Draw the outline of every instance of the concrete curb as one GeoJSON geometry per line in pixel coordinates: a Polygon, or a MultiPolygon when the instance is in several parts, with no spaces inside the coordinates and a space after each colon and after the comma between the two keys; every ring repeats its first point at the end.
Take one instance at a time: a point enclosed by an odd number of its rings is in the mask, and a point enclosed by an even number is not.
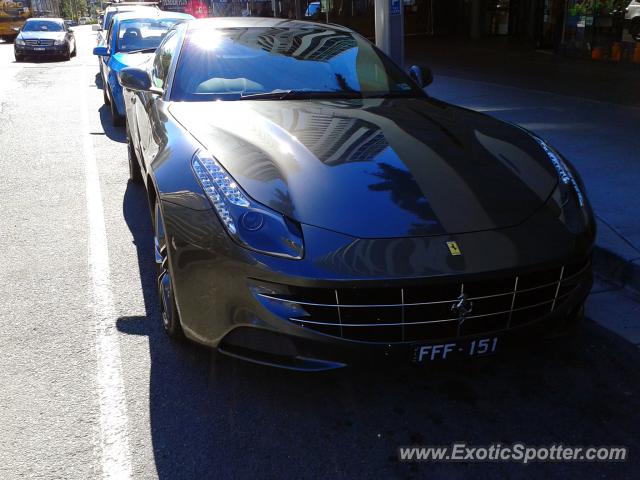
{"type": "Polygon", "coordinates": [[[629,290],[640,298],[640,253],[635,249],[622,237],[607,224],[598,219],[598,236],[594,252],[594,273],[604,279],[604,280],[617,286],[629,290]]]}

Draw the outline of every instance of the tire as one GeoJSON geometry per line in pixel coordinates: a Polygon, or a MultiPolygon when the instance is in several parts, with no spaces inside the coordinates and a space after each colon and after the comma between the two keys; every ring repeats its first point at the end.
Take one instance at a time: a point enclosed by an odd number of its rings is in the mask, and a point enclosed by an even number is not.
{"type": "MultiPolygon", "coordinates": [[[[117,108],[115,104],[115,100],[110,102],[110,107],[112,119],[112,124],[117,127],[120,127],[124,125],[124,117],[119,114],[117,110],[117,108]]],[[[111,95],[111,98],[113,98],[113,95],[111,95]]]]}
{"type": "Polygon", "coordinates": [[[70,61],[71,57],[71,51],[70,46],[69,46],[66,53],[64,54],[63,59],[66,61],[70,61]]]}
{"type": "Polygon", "coordinates": [[[181,324],[173,290],[173,282],[169,267],[168,249],[164,229],[164,223],[159,203],[156,201],[153,208],[154,243],[157,278],[158,293],[160,306],[160,314],[164,331],[170,338],[180,341],[184,340],[184,333],[181,324]]]}
{"type": "Polygon", "coordinates": [[[76,57],[77,55],[77,47],[75,43],[74,44],[74,48],[72,53],[72,57],[76,57]]]}
{"type": "Polygon", "coordinates": [[[127,121],[126,125],[127,147],[128,152],[129,174],[129,179],[131,183],[138,184],[143,184],[143,179],[141,169],[134,147],[131,140],[130,130],[127,121]]]}
{"type": "Polygon", "coordinates": [[[24,57],[23,55],[15,54],[15,61],[18,62],[22,62],[24,61],[24,57]]]}
{"type": "Polygon", "coordinates": [[[107,89],[104,80],[103,81],[103,100],[105,105],[110,105],[110,100],[107,93],[107,89]]]}

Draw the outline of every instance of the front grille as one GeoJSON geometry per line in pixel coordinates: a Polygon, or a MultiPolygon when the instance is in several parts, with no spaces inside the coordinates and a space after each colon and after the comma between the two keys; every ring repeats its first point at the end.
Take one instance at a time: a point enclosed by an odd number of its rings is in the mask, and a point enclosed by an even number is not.
{"type": "Polygon", "coordinates": [[[428,282],[421,286],[410,286],[399,288],[350,288],[328,289],[289,287],[286,294],[271,291],[258,293],[263,299],[277,307],[289,307],[281,311],[295,311],[289,320],[299,326],[326,334],[351,340],[387,343],[449,339],[507,330],[534,322],[562,305],[585,278],[591,266],[588,261],[518,275],[460,282],[428,282]]]}
{"type": "Polygon", "coordinates": [[[29,40],[25,40],[25,44],[31,46],[53,46],[54,44],[54,40],[48,39],[42,39],[36,40],[33,39],[29,40]]]}

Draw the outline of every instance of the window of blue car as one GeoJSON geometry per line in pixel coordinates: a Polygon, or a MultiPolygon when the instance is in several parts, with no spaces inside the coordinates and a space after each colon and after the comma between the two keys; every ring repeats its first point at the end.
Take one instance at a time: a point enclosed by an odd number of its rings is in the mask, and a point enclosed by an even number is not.
{"type": "Polygon", "coordinates": [[[104,29],[105,29],[109,28],[111,20],[113,17],[117,12],[114,10],[106,13],[104,17],[103,28],[104,29]]]}
{"type": "Polygon", "coordinates": [[[113,30],[113,23],[109,25],[109,28],[107,32],[107,43],[106,43],[109,49],[110,49],[112,44],[113,30]]]}
{"type": "Polygon", "coordinates": [[[48,20],[30,20],[23,25],[22,31],[29,32],[41,31],[60,32],[65,31],[64,27],[62,23],[48,20]]]}
{"type": "Polygon", "coordinates": [[[181,19],[163,18],[161,19],[140,19],[124,20],[120,22],[118,31],[117,48],[117,52],[128,52],[137,50],[154,49],[158,47],[167,33],[175,24],[185,20],[181,19]]]}
{"type": "Polygon", "coordinates": [[[190,31],[183,45],[172,88],[171,99],[179,101],[219,100],[237,100],[248,95],[271,94],[277,99],[279,92],[314,97],[421,96],[425,95],[405,73],[361,36],[345,31],[328,29],[324,26],[301,24],[295,27],[259,27],[224,29],[201,28],[190,31]]]}

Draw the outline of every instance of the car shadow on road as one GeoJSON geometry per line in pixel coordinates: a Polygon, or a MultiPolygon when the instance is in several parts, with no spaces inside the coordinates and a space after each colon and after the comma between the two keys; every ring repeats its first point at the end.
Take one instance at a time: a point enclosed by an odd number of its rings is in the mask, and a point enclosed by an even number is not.
{"type": "Polygon", "coordinates": [[[25,57],[21,62],[14,61],[13,63],[26,64],[55,64],[64,62],[68,61],[62,57],[44,57],[40,58],[36,57],[25,57]]]}
{"type": "Polygon", "coordinates": [[[124,198],[123,213],[136,245],[146,316],[118,318],[117,327],[121,333],[148,336],[151,368],[149,393],[150,427],[156,469],[159,479],[220,478],[400,478],[481,476],[485,478],[552,478],[582,475],[628,477],[639,467],[640,390],[639,351],[633,346],[589,321],[573,341],[540,343],[534,347],[487,360],[425,368],[362,367],[317,374],[302,374],[249,364],[222,357],[214,351],[187,343],[175,343],[165,336],[161,326],[156,289],[152,232],[144,188],[130,184],[124,198]],[[456,441],[478,444],[523,442],[538,445],[560,443],[567,445],[627,445],[632,452],[629,463],[542,463],[525,466],[513,463],[475,464],[430,463],[410,464],[397,461],[397,447],[409,445],[447,445],[456,441]]]}
{"type": "Polygon", "coordinates": [[[126,142],[126,134],[124,128],[113,126],[112,119],[110,109],[108,105],[103,104],[98,111],[101,124],[106,136],[110,139],[117,142],[124,143],[126,142]]]}

